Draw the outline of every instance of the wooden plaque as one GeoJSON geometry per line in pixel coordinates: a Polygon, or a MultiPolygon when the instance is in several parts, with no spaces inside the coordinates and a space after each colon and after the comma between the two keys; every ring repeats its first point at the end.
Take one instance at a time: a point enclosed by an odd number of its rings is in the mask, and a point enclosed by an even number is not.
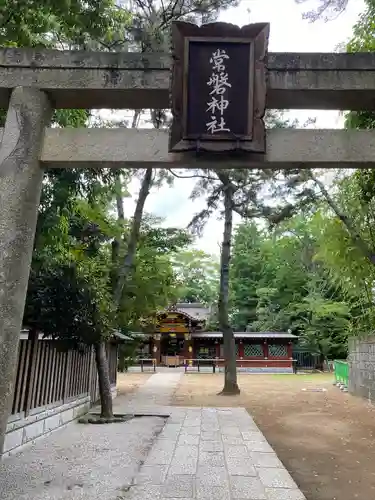
{"type": "Polygon", "coordinates": [[[260,153],[266,153],[265,129],[263,119],[265,113],[266,93],[266,60],[268,47],[269,23],[250,24],[241,28],[228,23],[212,23],[201,26],[179,21],[172,24],[172,50],[173,64],[171,84],[171,104],[173,119],[170,133],[169,152],[196,151],[222,152],[237,151],[260,153]]]}

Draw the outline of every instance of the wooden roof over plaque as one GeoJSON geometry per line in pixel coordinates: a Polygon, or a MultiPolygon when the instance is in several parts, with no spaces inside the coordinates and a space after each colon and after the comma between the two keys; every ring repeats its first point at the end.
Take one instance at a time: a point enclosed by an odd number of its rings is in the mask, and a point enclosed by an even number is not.
{"type": "Polygon", "coordinates": [[[173,120],[170,132],[169,152],[204,151],[216,153],[240,151],[259,154],[266,152],[265,126],[263,120],[266,102],[266,63],[269,34],[269,23],[252,24],[241,27],[226,23],[210,23],[200,27],[194,24],[179,21],[172,24],[172,50],[173,64],[171,84],[171,104],[173,120]]]}

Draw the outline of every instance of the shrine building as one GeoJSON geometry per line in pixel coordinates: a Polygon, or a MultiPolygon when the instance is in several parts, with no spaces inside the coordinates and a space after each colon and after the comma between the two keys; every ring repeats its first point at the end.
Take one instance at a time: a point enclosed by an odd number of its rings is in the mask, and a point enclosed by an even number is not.
{"type": "MultiPolygon", "coordinates": [[[[140,358],[155,359],[157,365],[172,366],[195,365],[198,361],[211,360],[219,367],[224,365],[223,340],[223,334],[219,331],[208,331],[206,327],[212,311],[200,303],[178,303],[158,313],[154,332],[150,334],[144,334],[139,353],[140,358]]],[[[239,371],[263,372],[293,372],[293,342],[297,340],[297,336],[286,332],[249,332],[234,332],[236,346],[237,364],[239,371]]]]}

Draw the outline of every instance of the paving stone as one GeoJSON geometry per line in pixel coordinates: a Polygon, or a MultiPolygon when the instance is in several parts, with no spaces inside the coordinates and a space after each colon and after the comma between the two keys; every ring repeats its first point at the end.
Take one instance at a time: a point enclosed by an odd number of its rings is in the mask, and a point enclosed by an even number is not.
{"type": "Polygon", "coordinates": [[[122,497],[131,500],[140,500],[138,499],[147,500],[157,500],[161,498],[161,486],[157,485],[151,485],[145,484],[147,485],[140,485],[132,486],[129,491],[118,497],[120,498],[122,497]]]}
{"type": "Polygon", "coordinates": [[[198,446],[183,445],[185,446],[177,446],[172,460],[168,475],[178,475],[195,474],[197,469],[198,457],[198,446]]]}
{"type": "Polygon", "coordinates": [[[168,475],[185,475],[183,474],[195,475],[197,470],[198,458],[186,458],[185,460],[177,461],[174,460],[173,459],[168,471],[168,475]]]}
{"type": "Polygon", "coordinates": [[[173,451],[170,452],[161,450],[153,449],[147,457],[144,463],[146,465],[168,465],[171,463],[173,455],[173,451]]]}
{"type": "Polygon", "coordinates": [[[225,467],[224,453],[222,452],[210,452],[200,451],[199,456],[199,466],[220,467],[225,467]]]}
{"type": "Polygon", "coordinates": [[[147,466],[143,466],[138,474],[135,479],[135,483],[138,485],[147,484],[159,485],[163,483],[166,477],[168,469],[168,465],[151,465],[147,466]]]}
{"type": "Polygon", "coordinates": [[[189,427],[200,427],[201,425],[201,420],[194,420],[196,419],[188,420],[186,419],[183,424],[182,427],[183,429],[189,427]]]}
{"type": "Polygon", "coordinates": [[[261,442],[265,441],[265,437],[263,435],[260,431],[245,431],[241,433],[244,440],[247,441],[261,441],[261,442]]]}
{"type": "Polygon", "coordinates": [[[221,427],[221,432],[223,436],[230,436],[242,438],[242,435],[239,428],[234,426],[232,427],[221,427]]]}
{"type": "Polygon", "coordinates": [[[201,427],[201,431],[204,432],[219,432],[220,430],[220,428],[218,424],[202,424],[201,427]]]}
{"type": "Polygon", "coordinates": [[[182,427],[181,434],[179,435],[184,435],[182,434],[188,435],[198,435],[198,437],[201,433],[201,430],[199,426],[194,426],[190,427],[182,427]]]}
{"type": "Polygon", "coordinates": [[[179,415],[176,416],[173,411],[170,414],[170,409],[171,411],[170,407],[167,411],[167,414],[169,411],[170,415],[167,421],[167,425],[174,426],[178,426],[181,428],[186,418],[186,416],[185,415],[177,416],[179,415]]]}
{"type": "Polygon", "coordinates": [[[159,435],[158,438],[165,439],[174,439],[180,434],[182,425],[178,424],[167,424],[159,435]]]}
{"type": "Polygon", "coordinates": [[[237,426],[237,422],[236,419],[232,418],[233,417],[227,418],[220,418],[219,416],[218,420],[221,427],[228,427],[237,426]]]}
{"type": "Polygon", "coordinates": [[[227,487],[229,483],[228,482],[228,476],[227,471],[225,467],[218,467],[202,466],[198,465],[196,477],[197,485],[215,486],[222,487],[227,487]]]}
{"type": "Polygon", "coordinates": [[[230,500],[230,493],[229,486],[225,487],[205,486],[197,486],[196,495],[197,499],[202,500],[230,500]]]}
{"type": "Polygon", "coordinates": [[[268,468],[258,467],[257,470],[261,481],[265,487],[274,488],[292,488],[296,489],[296,485],[291,477],[287,471],[283,468],[268,468]]]}
{"type": "Polygon", "coordinates": [[[200,436],[198,435],[185,434],[181,434],[178,439],[177,445],[197,445],[199,444],[200,436]]]}
{"type": "Polygon", "coordinates": [[[166,424],[163,429],[163,432],[178,432],[181,428],[183,424],[182,422],[180,423],[175,422],[175,423],[170,422],[168,418],[168,420],[166,424]]]}
{"type": "Polygon", "coordinates": [[[169,452],[173,453],[176,447],[176,440],[167,439],[163,439],[159,440],[159,438],[155,443],[152,448],[152,451],[156,451],[169,452]]]}
{"type": "Polygon", "coordinates": [[[215,432],[209,431],[203,431],[200,433],[202,441],[220,441],[222,437],[221,433],[219,431],[215,432]]]}
{"type": "Polygon", "coordinates": [[[267,500],[306,500],[305,496],[304,496],[300,490],[295,489],[273,488],[266,488],[266,492],[267,500]]]}
{"type": "Polygon", "coordinates": [[[234,476],[230,476],[230,487],[231,485],[232,498],[236,499],[261,500],[267,500],[267,499],[264,487],[258,478],[254,477],[234,476]]]}
{"type": "Polygon", "coordinates": [[[225,425],[229,426],[233,425],[237,425],[237,423],[236,419],[233,415],[232,412],[231,414],[227,414],[223,415],[224,414],[218,414],[218,419],[221,425],[225,425]]]}
{"type": "Polygon", "coordinates": [[[224,447],[223,446],[223,442],[221,441],[200,441],[199,446],[199,451],[214,452],[223,451],[224,447]]]}
{"type": "Polygon", "coordinates": [[[246,444],[242,438],[242,437],[231,436],[223,435],[222,438],[222,440],[224,444],[237,445],[243,445],[244,443],[246,444]]]}
{"type": "Polygon", "coordinates": [[[226,457],[227,468],[229,475],[252,476],[256,476],[257,474],[256,470],[250,459],[245,459],[242,457],[226,457]]]}
{"type": "Polygon", "coordinates": [[[168,475],[168,476],[161,490],[162,496],[166,498],[194,498],[195,483],[195,479],[193,475],[168,475]]]}
{"type": "Polygon", "coordinates": [[[245,445],[238,445],[240,446],[233,445],[229,445],[225,444],[224,447],[224,452],[226,457],[243,457],[241,458],[246,459],[250,458],[250,453],[248,449],[245,445]]]}
{"type": "Polygon", "coordinates": [[[271,447],[267,441],[244,441],[245,444],[250,452],[263,452],[272,453],[273,451],[272,447],[271,447]]]}
{"type": "Polygon", "coordinates": [[[272,467],[281,468],[284,466],[283,465],[274,452],[270,453],[258,452],[250,452],[250,456],[255,466],[262,467],[270,468],[272,467]]]}
{"type": "Polygon", "coordinates": [[[190,457],[193,458],[198,458],[199,449],[197,444],[196,446],[193,445],[187,445],[185,446],[176,446],[174,456],[174,458],[178,459],[182,459],[190,457]]]}

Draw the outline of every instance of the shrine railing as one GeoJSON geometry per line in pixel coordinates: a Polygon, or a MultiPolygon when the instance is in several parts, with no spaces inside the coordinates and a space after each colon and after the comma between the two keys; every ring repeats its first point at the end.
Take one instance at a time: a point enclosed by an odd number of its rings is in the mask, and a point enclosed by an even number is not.
{"type": "MultiPolygon", "coordinates": [[[[292,367],[294,373],[297,373],[297,365],[296,360],[292,359],[237,359],[236,364],[237,368],[273,368],[285,366],[286,367],[292,367]]],[[[203,372],[210,372],[215,373],[221,371],[225,364],[225,359],[221,358],[208,358],[204,359],[200,358],[195,358],[193,359],[184,359],[184,363],[185,373],[194,371],[203,372]]]]}
{"type": "Polygon", "coordinates": [[[150,371],[156,372],[156,361],[158,361],[154,358],[136,358],[132,359],[128,358],[129,363],[127,366],[126,371],[132,371],[132,368],[139,367],[140,367],[141,371],[141,372],[150,371]]]}

